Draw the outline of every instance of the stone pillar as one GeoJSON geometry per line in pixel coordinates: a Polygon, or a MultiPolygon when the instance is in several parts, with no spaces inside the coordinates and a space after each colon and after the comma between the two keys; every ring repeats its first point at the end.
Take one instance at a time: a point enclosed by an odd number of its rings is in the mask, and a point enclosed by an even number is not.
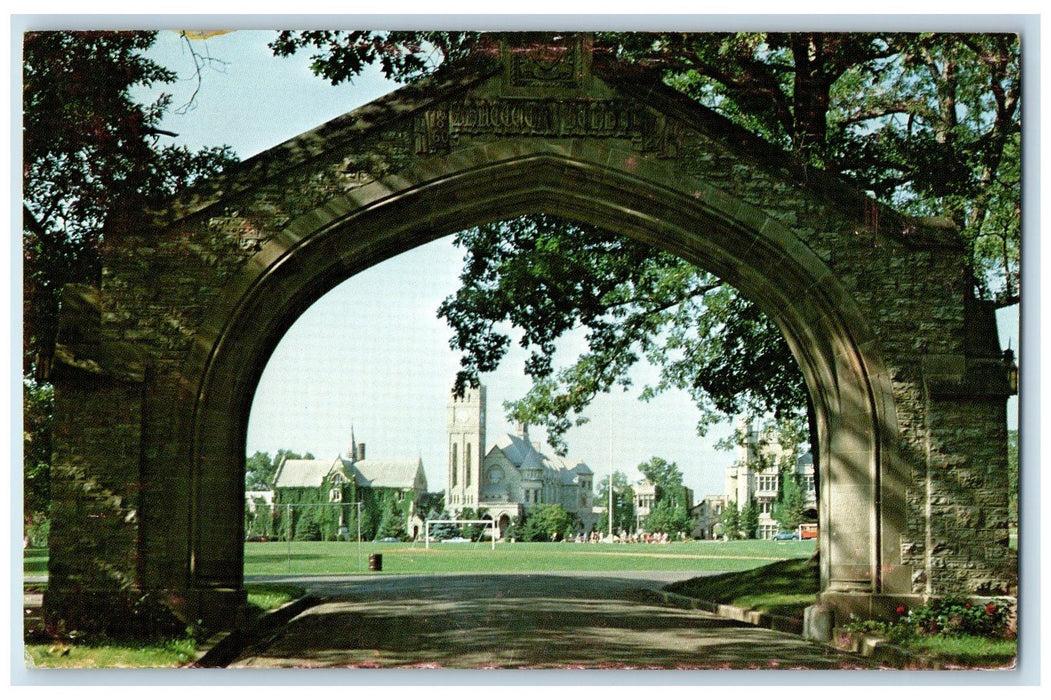
{"type": "Polygon", "coordinates": [[[151,609],[152,601],[144,599],[140,584],[141,555],[139,525],[141,478],[141,431],[145,365],[127,348],[104,349],[100,341],[98,291],[88,286],[71,286],[64,290],[62,319],[51,380],[55,384],[54,449],[51,475],[52,495],[52,527],[49,538],[49,583],[45,598],[45,619],[50,629],[59,632],[115,632],[161,624],[163,616],[151,609]]]}

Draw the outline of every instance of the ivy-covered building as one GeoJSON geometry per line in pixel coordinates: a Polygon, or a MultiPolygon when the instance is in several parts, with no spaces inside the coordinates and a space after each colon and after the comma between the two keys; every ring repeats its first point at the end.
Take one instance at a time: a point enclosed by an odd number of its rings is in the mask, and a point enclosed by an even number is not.
{"type": "Polygon", "coordinates": [[[345,454],[330,460],[308,459],[283,459],[277,469],[274,480],[274,517],[277,523],[272,530],[283,539],[319,540],[357,539],[359,512],[361,537],[368,540],[384,537],[415,538],[423,533],[423,520],[417,513],[420,500],[428,490],[422,460],[387,460],[365,459],[365,443],[355,443],[352,435],[351,445],[345,454]]]}

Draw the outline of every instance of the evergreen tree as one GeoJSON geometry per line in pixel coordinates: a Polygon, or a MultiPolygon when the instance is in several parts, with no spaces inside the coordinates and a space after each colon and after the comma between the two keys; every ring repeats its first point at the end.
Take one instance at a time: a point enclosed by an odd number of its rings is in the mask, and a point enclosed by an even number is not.
{"type": "Polygon", "coordinates": [[[756,539],[759,527],[759,508],[754,498],[750,498],[745,507],[741,509],[740,516],[740,527],[743,532],[744,539],[756,539]]]}
{"type": "Polygon", "coordinates": [[[724,536],[730,540],[736,540],[741,538],[741,514],[738,508],[736,501],[729,501],[725,506],[720,521],[724,536]]]}
{"type": "Polygon", "coordinates": [[[779,524],[784,531],[794,531],[803,521],[803,515],[805,507],[805,495],[795,471],[781,474],[780,496],[773,509],[772,516],[779,524]]]}

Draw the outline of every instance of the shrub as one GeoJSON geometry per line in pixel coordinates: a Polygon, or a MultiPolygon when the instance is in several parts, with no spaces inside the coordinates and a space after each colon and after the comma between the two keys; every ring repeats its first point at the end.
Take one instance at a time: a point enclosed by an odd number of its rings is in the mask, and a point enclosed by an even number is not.
{"type": "Polygon", "coordinates": [[[842,628],[847,631],[878,634],[894,642],[906,641],[918,637],[936,637],[971,636],[998,639],[1010,639],[1016,634],[1011,624],[1012,612],[1010,603],[993,600],[982,602],[956,596],[951,596],[930,601],[923,605],[909,610],[904,605],[897,608],[898,619],[893,621],[867,620],[853,620],[842,628]]]}
{"type": "Polygon", "coordinates": [[[944,635],[948,636],[965,634],[995,638],[1002,638],[1010,635],[1011,608],[1005,601],[989,601],[985,603],[952,596],[944,598],[933,600],[922,606],[905,612],[900,623],[920,635],[944,635]]]}

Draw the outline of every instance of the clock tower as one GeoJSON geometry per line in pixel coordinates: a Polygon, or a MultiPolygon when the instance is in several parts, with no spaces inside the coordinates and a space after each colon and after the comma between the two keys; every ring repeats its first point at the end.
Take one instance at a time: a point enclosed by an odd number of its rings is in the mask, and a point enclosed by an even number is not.
{"type": "Polygon", "coordinates": [[[448,404],[448,467],[446,501],[446,508],[453,514],[466,508],[477,509],[480,491],[481,464],[485,454],[485,415],[486,395],[484,386],[480,385],[476,388],[467,387],[463,397],[457,397],[451,392],[448,404]]]}

